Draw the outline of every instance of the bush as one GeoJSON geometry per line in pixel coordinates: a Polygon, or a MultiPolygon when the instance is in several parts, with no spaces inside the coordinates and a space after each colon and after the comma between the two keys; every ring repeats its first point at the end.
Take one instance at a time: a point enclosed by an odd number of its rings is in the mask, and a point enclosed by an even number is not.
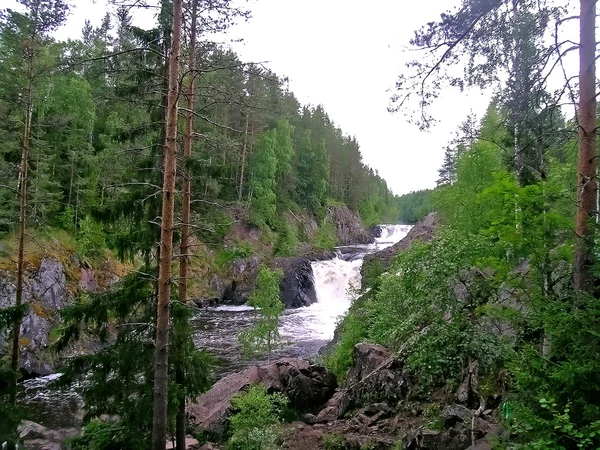
{"type": "Polygon", "coordinates": [[[255,307],[258,316],[252,327],[240,333],[238,338],[243,348],[245,354],[250,355],[269,353],[278,345],[280,337],[278,331],[279,319],[284,310],[284,306],[280,299],[279,282],[283,275],[282,270],[272,270],[262,264],[259,269],[256,288],[249,301],[249,305],[255,307]]]}
{"type": "Polygon", "coordinates": [[[106,246],[105,235],[102,224],[95,222],[91,217],[87,216],[79,222],[79,230],[77,234],[77,243],[80,255],[84,257],[93,257],[102,255],[106,246]]]}
{"type": "Polygon", "coordinates": [[[264,385],[251,386],[248,392],[239,394],[233,398],[232,403],[233,407],[237,412],[230,418],[231,436],[228,442],[228,450],[274,450],[278,448],[279,434],[276,426],[282,421],[283,415],[289,400],[281,393],[268,394],[264,385]]]}

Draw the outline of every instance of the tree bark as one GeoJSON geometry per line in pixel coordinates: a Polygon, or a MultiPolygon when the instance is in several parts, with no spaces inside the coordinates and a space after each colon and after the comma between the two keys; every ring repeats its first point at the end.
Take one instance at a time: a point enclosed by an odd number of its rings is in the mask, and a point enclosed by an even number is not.
{"type": "Polygon", "coordinates": [[[244,176],[247,146],[248,134],[249,116],[250,115],[246,114],[245,129],[244,141],[242,150],[241,171],[239,186],[238,201],[242,201],[243,193],[244,176]]]}
{"type": "MultiPolygon", "coordinates": [[[[180,303],[187,303],[187,290],[189,266],[191,202],[191,185],[189,168],[185,169],[183,175],[182,216],[182,232],[180,248],[180,271],[178,289],[180,303]]],[[[188,72],[188,79],[184,136],[184,158],[189,159],[192,154],[193,115],[195,87],[195,62],[197,22],[197,12],[198,0],[193,0],[192,6],[189,48],[188,72]]],[[[179,385],[183,394],[179,404],[176,420],[176,450],[186,450],[185,439],[186,434],[185,423],[185,367],[184,369],[181,359],[176,369],[176,381],[179,385]]]]}
{"type": "Polygon", "coordinates": [[[155,350],[154,395],[153,416],[152,443],[152,450],[165,450],[166,443],[168,394],[168,356],[171,278],[172,274],[174,207],[176,163],[179,83],[179,62],[181,42],[182,10],[182,0],[173,0],[173,22],[169,63],[166,135],[164,153],[163,195],[161,228],[156,329],[155,350]]]}
{"type": "Polygon", "coordinates": [[[596,105],[595,72],[595,31],[596,13],[595,0],[580,0],[580,56],[578,130],[579,137],[578,150],[578,205],[576,227],[576,232],[578,237],[575,255],[575,276],[574,281],[575,289],[584,292],[592,293],[594,282],[592,273],[594,234],[594,213],[597,184],[595,179],[596,173],[596,105]]]}
{"type": "MultiPolygon", "coordinates": [[[[21,308],[23,301],[24,269],[24,253],[27,211],[28,160],[29,156],[30,139],[33,107],[33,51],[31,51],[28,61],[28,66],[26,100],[26,114],[23,135],[20,175],[19,206],[19,226],[18,249],[17,275],[16,286],[16,301],[15,305],[17,309],[21,308]]],[[[22,322],[22,314],[18,311],[14,320],[12,334],[12,345],[11,368],[13,372],[18,372],[19,365],[20,330],[22,322]]],[[[10,403],[16,404],[17,379],[15,377],[10,390],[10,403]]]]}

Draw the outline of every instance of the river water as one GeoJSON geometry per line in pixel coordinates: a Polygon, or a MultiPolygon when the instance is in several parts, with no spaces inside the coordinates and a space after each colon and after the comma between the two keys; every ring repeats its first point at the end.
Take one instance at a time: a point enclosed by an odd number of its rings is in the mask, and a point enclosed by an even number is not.
{"type": "MultiPolygon", "coordinates": [[[[333,259],[313,262],[312,267],[317,297],[317,302],[307,307],[286,310],[280,321],[279,330],[283,345],[271,355],[271,359],[287,356],[313,358],[325,344],[332,339],[337,322],[346,312],[360,290],[360,271],[364,256],[390,246],[399,241],[407,234],[411,227],[407,225],[381,225],[381,235],[373,244],[338,248],[333,259]]],[[[258,361],[241,358],[241,349],[237,341],[237,334],[252,324],[255,313],[250,306],[223,306],[200,309],[193,319],[194,339],[196,346],[209,352],[215,357],[217,364],[216,373],[220,377],[244,368],[258,361]]],[[[58,375],[51,375],[26,381],[21,385],[20,402],[28,409],[29,419],[51,428],[76,427],[80,419],[81,402],[75,392],[56,392],[49,389],[47,384],[58,375]]]]}

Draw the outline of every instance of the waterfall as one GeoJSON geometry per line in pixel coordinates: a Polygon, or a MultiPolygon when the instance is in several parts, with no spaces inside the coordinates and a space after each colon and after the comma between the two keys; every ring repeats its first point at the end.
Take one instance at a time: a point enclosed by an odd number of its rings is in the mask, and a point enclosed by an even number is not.
{"type": "Polygon", "coordinates": [[[365,254],[381,250],[398,242],[410,231],[411,225],[380,225],[381,234],[373,244],[352,247],[356,258],[349,258],[340,254],[331,260],[311,262],[317,298],[317,303],[305,308],[301,308],[295,315],[303,318],[303,326],[294,330],[289,327],[283,327],[289,333],[317,336],[322,339],[328,340],[332,338],[339,318],[345,314],[361,288],[361,276],[360,272],[365,254]]]}

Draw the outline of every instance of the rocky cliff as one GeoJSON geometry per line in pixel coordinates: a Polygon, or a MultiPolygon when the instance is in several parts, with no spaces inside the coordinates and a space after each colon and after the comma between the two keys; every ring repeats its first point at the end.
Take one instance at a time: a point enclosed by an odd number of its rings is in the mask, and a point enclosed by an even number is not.
{"type": "Polygon", "coordinates": [[[345,245],[368,244],[374,241],[374,230],[370,230],[365,227],[358,213],[347,208],[348,207],[337,205],[327,206],[327,216],[332,222],[335,229],[338,245],[345,245]]]}
{"type": "MultiPolygon", "coordinates": [[[[60,362],[59,358],[49,350],[55,332],[60,324],[58,313],[61,308],[73,302],[80,292],[91,292],[118,279],[116,268],[106,261],[102,270],[95,271],[87,264],[81,263],[75,254],[69,254],[63,249],[59,252],[50,252],[56,256],[43,256],[38,260],[33,257],[26,267],[23,301],[28,307],[28,311],[22,322],[21,329],[21,341],[20,368],[26,376],[46,375],[55,372],[60,362]],[[102,272],[101,276],[96,276],[96,272],[102,272]]],[[[12,268],[0,270],[0,308],[14,305],[16,300],[16,274],[12,268]]],[[[93,351],[93,343],[89,342],[89,348],[72,348],[69,352],[93,351]]],[[[0,348],[8,344],[0,341],[0,348]]],[[[15,265],[6,263],[5,267],[15,265]]]]}

